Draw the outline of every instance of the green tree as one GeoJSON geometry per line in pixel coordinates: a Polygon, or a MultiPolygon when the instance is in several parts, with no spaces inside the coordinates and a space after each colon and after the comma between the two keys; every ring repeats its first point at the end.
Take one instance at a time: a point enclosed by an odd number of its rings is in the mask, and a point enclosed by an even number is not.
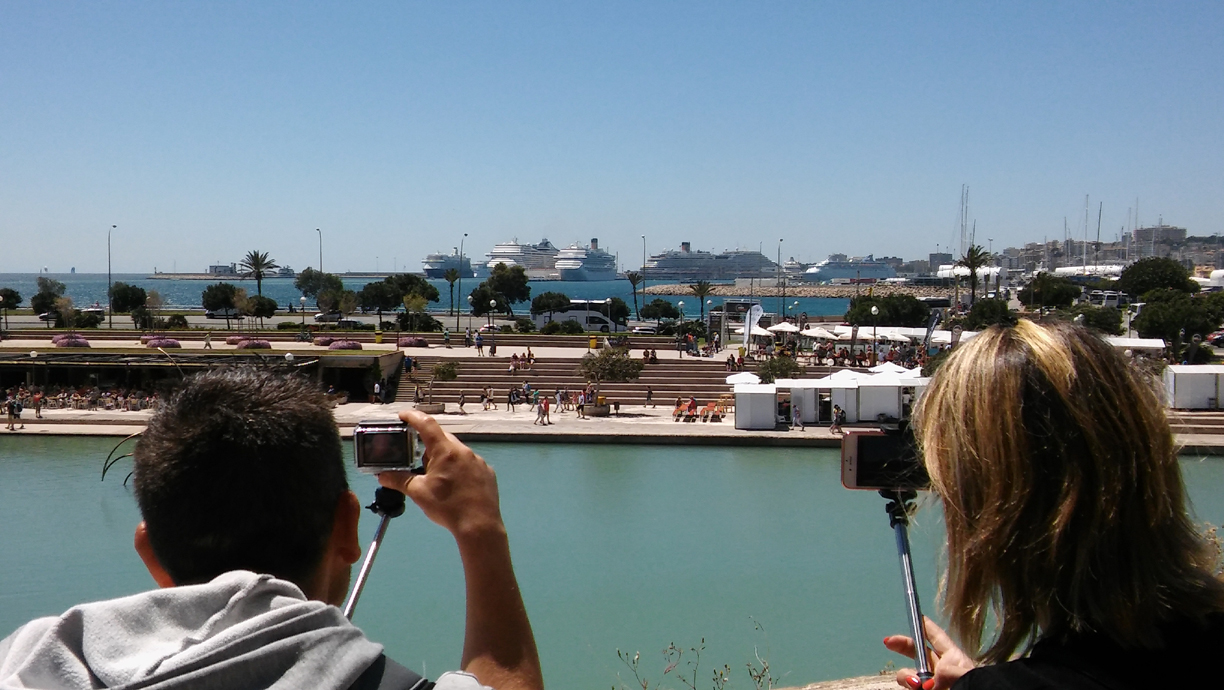
{"type": "Polygon", "coordinates": [[[207,286],[202,292],[201,297],[202,306],[209,311],[224,311],[226,318],[226,328],[230,328],[231,311],[237,309],[238,288],[233,284],[222,282],[207,286]]]}
{"type": "Polygon", "coordinates": [[[56,297],[53,309],[56,314],[56,318],[55,323],[57,327],[64,327],[71,329],[76,325],[76,317],[79,313],[74,307],[73,300],[67,296],[56,297]]]}
{"type": "Polygon", "coordinates": [[[421,276],[409,274],[396,274],[387,277],[383,281],[394,287],[400,300],[406,295],[420,295],[429,302],[437,302],[441,299],[438,289],[421,276]]]}
{"type": "Polygon", "coordinates": [[[31,300],[31,307],[36,314],[55,312],[55,301],[64,295],[66,288],[65,284],[50,278],[39,276],[37,280],[37,293],[31,300]]]}
{"type": "Polygon", "coordinates": [[[704,321],[705,303],[706,298],[711,294],[713,287],[709,281],[701,280],[689,286],[691,293],[697,298],[700,308],[700,316],[702,321],[704,321]]]}
{"type": "MultiPolygon", "coordinates": [[[[497,297],[499,304],[505,303],[505,314],[513,316],[512,308],[514,304],[530,300],[530,291],[529,280],[524,268],[518,265],[508,266],[503,263],[499,263],[492,270],[488,279],[481,284],[488,287],[497,297]]],[[[477,301],[473,296],[473,302],[477,301]]]]}
{"type": "Polygon", "coordinates": [[[1207,301],[1176,289],[1166,288],[1149,291],[1144,298],[1146,303],[1132,324],[1141,337],[1164,339],[1169,345],[1176,360],[1180,361],[1182,345],[1194,335],[1205,336],[1219,327],[1221,320],[1207,301]]]}
{"type": "Polygon", "coordinates": [[[147,298],[147,293],[143,288],[127,284],[123,282],[114,282],[110,290],[110,297],[113,313],[129,313],[134,309],[145,305],[147,298]]]}
{"type": "Polygon", "coordinates": [[[665,299],[657,298],[642,306],[640,314],[643,319],[651,319],[656,320],[657,327],[663,319],[674,319],[679,318],[679,312],[675,305],[665,299]]]}
{"type": "Polygon", "coordinates": [[[999,325],[1010,326],[1016,323],[1017,315],[1009,309],[1006,301],[1001,299],[983,299],[983,301],[975,303],[972,307],[964,322],[964,327],[970,330],[981,330],[992,325],[999,325]]]}
{"type": "Polygon", "coordinates": [[[427,301],[422,295],[409,294],[403,297],[403,302],[405,309],[403,313],[397,316],[397,321],[401,330],[410,331],[442,331],[442,325],[426,313],[427,301]]]}
{"type": "Polygon", "coordinates": [[[23,299],[19,292],[11,288],[0,288],[0,307],[3,311],[5,322],[5,327],[8,328],[8,321],[7,316],[9,310],[19,307],[23,299]]]}
{"type": "Polygon", "coordinates": [[[264,319],[274,316],[278,305],[274,299],[260,295],[248,299],[248,307],[252,316],[260,320],[261,326],[264,319]]]}
{"type": "Polygon", "coordinates": [[[873,325],[895,327],[926,327],[930,314],[930,308],[924,303],[911,295],[894,294],[883,296],[865,295],[852,298],[850,306],[844,317],[846,322],[853,325],[866,326],[873,325]],[[879,311],[878,316],[872,315],[870,309],[875,305],[879,311]]]}
{"type": "Polygon", "coordinates": [[[1019,301],[1028,307],[1051,307],[1062,308],[1069,307],[1081,294],[1081,288],[1068,279],[1048,273],[1039,273],[1024,286],[1017,294],[1019,301]]]}
{"type": "Polygon", "coordinates": [[[640,311],[638,309],[637,288],[643,282],[643,277],[641,273],[632,271],[624,274],[626,278],[630,283],[633,294],[634,306],[634,312],[636,313],[639,320],[641,319],[640,311]]]}
{"type": "Polygon", "coordinates": [[[322,307],[318,303],[318,297],[328,291],[341,292],[345,289],[342,280],[334,274],[326,273],[310,268],[306,268],[297,275],[294,282],[294,286],[305,297],[316,300],[316,305],[322,307]]]}
{"type": "Polygon", "coordinates": [[[531,314],[542,314],[547,313],[551,322],[554,313],[565,309],[570,306],[571,302],[570,298],[565,294],[557,292],[545,292],[532,299],[531,304],[531,314]]]}
{"type": "Polygon", "coordinates": [[[444,272],[443,277],[447,282],[449,286],[449,290],[450,294],[449,301],[448,315],[454,315],[455,306],[454,305],[454,298],[455,284],[460,278],[460,272],[455,268],[449,268],[444,272]]]}
{"type": "Polygon", "coordinates": [[[376,311],[379,324],[382,320],[382,312],[394,310],[402,303],[406,295],[399,293],[395,286],[385,281],[368,283],[357,293],[359,306],[364,311],[372,310],[376,311]]]}
{"type": "Polygon", "coordinates": [[[763,383],[771,383],[778,379],[785,378],[798,378],[803,375],[804,369],[794,358],[783,356],[776,356],[762,360],[758,365],[757,374],[763,383]]]}
{"type": "Polygon", "coordinates": [[[262,296],[262,281],[267,274],[279,268],[278,264],[270,258],[268,253],[251,249],[239,264],[243,271],[243,276],[254,278],[257,284],[257,295],[262,296]]]}
{"type": "Polygon", "coordinates": [[[984,248],[977,245],[973,245],[967,249],[965,253],[956,263],[956,265],[968,269],[969,273],[968,277],[971,290],[971,299],[970,303],[971,307],[976,302],[976,292],[979,281],[978,270],[989,265],[990,257],[984,248]]]}
{"type": "Polygon", "coordinates": [[[628,348],[604,348],[595,353],[587,353],[580,361],[576,373],[587,381],[597,384],[604,382],[624,382],[638,379],[644,367],[644,363],[641,359],[630,356],[628,348]]]}
{"type": "Polygon", "coordinates": [[[1059,316],[1068,320],[1079,323],[1091,329],[1106,335],[1119,335],[1123,333],[1121,311],[1113,307],[1100,307],[1084,303],[1075,305],[1070,309],[1059,313],[1059,316]]]}
{"type": "Polygon", "coordinates": [[[623,326],[627,324],[627,320],[631,313],[627,304],[624,300],[618,297],[612,297],[610,304],[603,305],[602,312],[616,325],[623,326]]]}
{"type": "Polygon", "coordinates": [[[1143,298],[1150,291],[1160,289],[1171,289],[1187,293],[1199,292],[1199,285],[1189,278],[1189,272],[1175,260],[1161,257],[1148,257],[1135,262],[1123,270],[1117,282],[1120,289],[1136,299],[1143,298]]]}
{"type": "Polygon", "coordinates": [[[483,316],[490,313],[508,313],[508,306],[503,296],[494,292],[486,283],[482,282],[470,293],[471,303],[471,312],[473,316],[483,316]],[[495,306],[490,307],[490,301],[495,302],[495,306]]]}

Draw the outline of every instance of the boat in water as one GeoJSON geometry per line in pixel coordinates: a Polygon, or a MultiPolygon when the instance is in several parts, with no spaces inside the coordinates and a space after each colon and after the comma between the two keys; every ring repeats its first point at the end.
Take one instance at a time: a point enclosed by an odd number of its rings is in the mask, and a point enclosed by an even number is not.
{"type": "Polygon", "coordinates": [[[426,277],[433,279],[443,279],[447,270],[454,269],[458,270],[463,277],[483,277],[487,273],[484,264],[478,264],[473,268],[470,256],[461,256],[458,248],[453,248],[451,254],[434,253],[428,255],[422,260],[423,270],[426,277]]]}
{"type": "Polygon", "coordinates": [[[750,250],[728,250],[718,254],[704,251],[692,251],[690,242],[682,242],[680,250],[669,250],[653,256],[645,263],[644,272],[649,280],[705,281],[730,281],[739,278],[763,278],[777,276],[778,265],[758,251],[750,250]]]}
{"type": "Polygon", "coordinates": [[[559,250],[546,238],[537,244],[520,244],[516,238],[510,242],[498,243],[487,255],[486,267],[491,271],[498,263],[503,263],[509,266],[519,265],[532,274],[549,273],[553,271],[559,250]]]}
{"type": "Polygon", "coordinates": [[[827,259],[816,264],[805,271],[802,277],[805,282],[830,283],[874,282],[887,279],[896,278],[896,271],[892,265],[875,260],[873,255],[850,258],[843,254],[833,254],[827,259]]]}
{"type": "Polygon", "coordinates": [[[565,281],[603,281],[616,279],[616,256],[598,247],[598,238],[592,238],[589,247],[583,247],[576,243],[561,250],[556,257],[555,266],[559,279],[565,281]]]}

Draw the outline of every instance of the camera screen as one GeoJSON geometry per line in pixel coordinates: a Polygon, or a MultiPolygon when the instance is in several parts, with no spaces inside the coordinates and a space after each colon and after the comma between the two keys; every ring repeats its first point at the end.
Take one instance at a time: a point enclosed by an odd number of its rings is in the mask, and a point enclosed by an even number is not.
{"type": "Polygon", "coordinates": [[[359,465],[365,467],[406,468],[414,465],[407,432],[400,431],[387,433],[365,433],[355,434],[357,456],[359,465]]]}
{"type": "Polygon", "coordinates": [[[858,450],[856,474],[856,484],[859,488],[898,489],[926,489],[929,484],[929,478],[924,467],[917,457],[917,450],[911,434],[862,435],[857,438],[858,450]]]}

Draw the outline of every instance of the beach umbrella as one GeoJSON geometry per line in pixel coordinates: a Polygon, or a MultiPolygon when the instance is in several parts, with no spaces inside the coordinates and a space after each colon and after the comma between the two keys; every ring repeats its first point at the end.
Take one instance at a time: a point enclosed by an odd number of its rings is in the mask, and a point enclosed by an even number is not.
{"type": "MultiPolygon", "coordinates": [[[[773,335],[771,332],[759,326],[753,326],[751,333],[754,336],[763,336],[768,337],[773,335]]],[[[733,331],[735,334],[742,335],[744,331],[743,327],[739,327],[733,331]]]]}
{"type": "Polygon", "coordinates": [[[743,384],[756,384],[760,383],[760,378],[756,374],[749,372],[739,372],[726,377],[725,382],[730,385],[743,384]]]}
{"type": "Polygon", "coordinates": [[[881,333],[879,337],[882,340],[889,340],[893,342],[904,343],[909,343],[911,339],[909,337],[894,331],[888,331],[890,332],[881,333]]]}
{"type": "Polygon", "coordinates": [[[770,327],[766,330],[773,333],[790,333],[799,332],[800,329],[795,325],[788,322],[781,322],[770,327]]]}
{"type": "Polygon", "coordinates": [[[821,327],[811,327],[800,332],[803,336],[821,339],[827,339],[832,340],[837,338],[837,335],[821,327]]]}

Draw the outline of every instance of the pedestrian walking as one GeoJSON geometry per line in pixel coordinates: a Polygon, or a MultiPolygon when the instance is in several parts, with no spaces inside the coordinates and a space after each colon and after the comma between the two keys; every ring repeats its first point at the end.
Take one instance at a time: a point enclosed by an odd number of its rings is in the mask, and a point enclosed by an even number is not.
{"type": "Polygon", "coordinates": [[[533,425],[545,425],[546,412],[547,398],[546,398],[536,406],[537,415],[533,425]]]}
{"type": "Polygon", "coordinates": [[[792,428],[797,426],[801,431],[804,430],[804,424],[802,419],[801,404],[799,399],[793,397],[791,401],[791,426],[792,428]]]}
{"type": "Polygon", "coordinates": [[[212,338],[212,332],[211,330],[205,333],[204,340],[204,345],[203,349],[213,349],[211,340],[212,338]]]}
{"type": "Polygon", "coordinates": [[[450,339],[450,332],[448,327],[444,327],[443,336],[443,343],[446,348],[451,348],[450,339]]]}
{"type": "Polygon", "coordinates": [[[833,419],[830,428],[830,432],[839,435],[843,434],[842,424],[844,423],[845,417],[845,413],[839,405],[834,405],[832,415],[833,419]]]}
{"type": "Polygon", "coordinates": [[[550,399],[546,396],[541,399],[541,406],[543,410],[544,422],[545,426],[546,425],[552,424],[550,417],[550,399]]]}
{"type": "Polygon", "coordinates": [[[475,343],[478,354],[478,356],[484,356],[484,351],[483,336],[478,332],[475,336],[475,343]]]}
{"type": "Polygon", "coordinates": [[[653,390],[651,386],[647,386],[645,402],[644,407],[650,406],[651,407],[657,407],[657,404],[653,404],[653,390]]]}
{"type": "Polygon", "coordinates": [[[460,414],[465,415],[467,414],[464,408],[466,401],[466,395],[465,391],[461,391],[458,401],[458,405],[460,414]]]}

